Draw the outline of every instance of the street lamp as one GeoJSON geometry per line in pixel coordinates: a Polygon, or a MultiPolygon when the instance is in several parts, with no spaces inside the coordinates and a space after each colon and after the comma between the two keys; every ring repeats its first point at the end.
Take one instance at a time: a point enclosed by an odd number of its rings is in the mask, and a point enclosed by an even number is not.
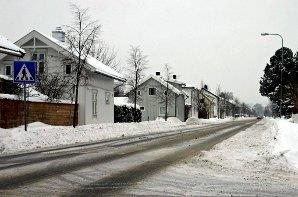
{"type": "Polygon", "coordinates": [[[280,34],[272,33],[261,33],[261,36],[271,36],[269,35],[275,36],[279,36],[281,38],[282,50],[282,62],[280,66],[280,78],[281,76],[280,83],[280,89],[281,87],[280,94],[280,117],[282,117],[282,103],[283,99],[282,84],[283,80],[282,82],[283,68],[284,66],[283,53],[284,55],[283,50],[283,38],[280,34]]]}

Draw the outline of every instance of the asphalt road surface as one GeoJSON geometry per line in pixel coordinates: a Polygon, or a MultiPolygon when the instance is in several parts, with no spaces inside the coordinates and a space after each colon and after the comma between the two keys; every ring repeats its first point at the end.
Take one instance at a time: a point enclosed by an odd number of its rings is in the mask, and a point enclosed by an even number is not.
{"type": "Polygon", "coordinates": [[[0,157],[0,196],[40,196],[44,195],[51,196],[93,196],[116,195],[123,190],[167,167],[173,165],[197,154],[204,150],[208,150],[216,144],[249,127],[258,121],[255,120],[246,120],[242,121],[236,121],[212,125],[202,126],[197,128],[131,137],[65,147],[46,149],[39,151],[14,155],[9,155],[0,157]]]}

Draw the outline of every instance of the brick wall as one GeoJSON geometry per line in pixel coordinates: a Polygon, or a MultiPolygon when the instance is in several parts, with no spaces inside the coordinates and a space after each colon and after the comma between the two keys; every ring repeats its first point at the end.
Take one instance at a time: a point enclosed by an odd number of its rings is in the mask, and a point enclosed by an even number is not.
{"type": "MultiPolygon", "coordinates": [[[[52,125],[72,125],[74,106],[73,104],[56,103],[40,102],[32,102],[28,101],[27,104],[27,117],[28,123],[35,122],[37,121],[52,125]]],[[[24,124],[23,113],[24,115],[24,108],[23,101],[19,100],[0,99],[0,128],[10,128],[19,126],[24,124]]]]}

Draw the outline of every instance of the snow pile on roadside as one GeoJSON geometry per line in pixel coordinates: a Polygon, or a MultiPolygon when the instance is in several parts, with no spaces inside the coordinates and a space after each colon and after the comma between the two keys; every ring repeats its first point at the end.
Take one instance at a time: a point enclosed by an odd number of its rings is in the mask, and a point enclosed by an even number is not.
{"type": "Polygon", "coordinates": [[[200,120],[201,119],[199,119],[196,117],[191,117],[186,120],[186,125],[194,125],[199,124],[197,125],[202,124],[200,120]]]}
{"type": "Polygon", "coordinates": [[[264,120],[258,123],[251,127],[243,131],[215,146],[211,151],[207,151],[203,152],[202,156],[198,158],[198,162],[194,162],[195,166],[196,164],[199,170],[202,166],[205,171],[207,166],[211,169],[203,173],[208,173],[208,171],[214,176],[224,176],[225,178],[229,177],[233,179],[238,176],[249,179],[253,179],[258,175],[250,172],[259,170],[261,172],[267,169],[268,165],[272,168],[279,168],[280,160],[284,160],[273,153],[274,148],[276,141],[274,138],[277,134],[276,125],[272,121],[268,120],[264,120]],[[218,167],[223,174],[215,174],[211,172],[215,170],[213,169],[218,169],[218,167]],[[233,171],[238,171],[237,175],[234,174],[233,171]]]}
{"type": "Polygon", "coordinates": [[[275,151],[281,154],[284,154],[288,162],[298,170],[298,124],[296,123],[292,123],[288,120],[284,120],[278,119],[273,121],[277,124],[278,130],[277,138],[278,142],[275,147],[275,151]]]}
{"type": "Polygon", "coordinates": [[[70,126],[52,126],[41,123],[35,123],[29,124],[27,133],[23,126],[11,129],[0,129],[0,153],[8,153],[34,149],[48,147],[71,144],[101,140],[105,139],[121,137],[166,131],[170,129],[185,127],[185,123],[175,120],[169,119],[173,121],[153,121],[137,123],[115,123],[95,124],[80,126],[74,128],[70,126]]]}
{"type": "Polygon", "coordinates": [[[218,123],[222,123],[230,121],[239,120],[248,119],[246,118],[238,118],[236,119],[232,117],[227,117],[223,119],[214,118],[204,119],[199,119],[196,117],[191,117],[186,120],[186,125],[196,125],[205,124],[218,123]]]}
{"type": "Polygon", "coordinates": [[[167,120],[167,122],[175,124],[180,124],[183,122],[176,117],[169,117],[167,120]]]}

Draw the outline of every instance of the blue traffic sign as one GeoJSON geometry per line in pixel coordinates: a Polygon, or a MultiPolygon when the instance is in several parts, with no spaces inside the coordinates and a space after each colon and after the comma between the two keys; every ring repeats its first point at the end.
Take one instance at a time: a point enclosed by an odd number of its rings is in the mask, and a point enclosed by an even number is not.
{"type": "Polygon", "coordinates": [[[35,83],[36,79],[36,62],[34,61],[14,61],[14,77],[13,82],[16,83],[35,83]]]}

